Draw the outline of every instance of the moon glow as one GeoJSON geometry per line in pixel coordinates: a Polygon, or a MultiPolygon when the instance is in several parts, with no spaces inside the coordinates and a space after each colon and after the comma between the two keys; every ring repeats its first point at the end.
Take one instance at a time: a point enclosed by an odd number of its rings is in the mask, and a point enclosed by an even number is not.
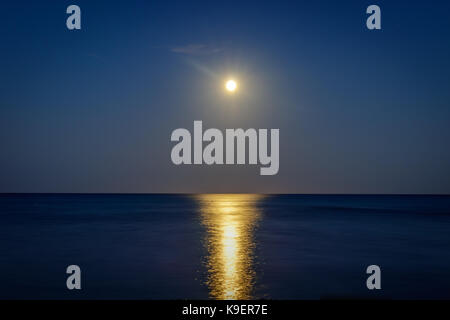
{"type": "Polygon", "coordinates": [[[237,87],[237,83],[233,80],[228,80],[225,85],[226,90],[231,93],[236,91],[237,87]]]}

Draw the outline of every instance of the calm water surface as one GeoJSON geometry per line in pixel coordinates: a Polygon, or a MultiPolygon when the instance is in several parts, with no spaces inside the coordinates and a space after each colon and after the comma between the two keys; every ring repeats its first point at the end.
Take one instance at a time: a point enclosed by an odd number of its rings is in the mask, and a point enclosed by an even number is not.
{"type": "Polygon", "coordinates": [[[262,195],[243,194],[235,195],[42,195],[38,194],[10,195],[0,195],[0,298],[79,299],[255,299],[260,298],[283,299],[356,298],[450,298],[450,196],[262,195]],[[382,290],[374,292],[366,289],[366,267],[373,263],[382,268],[382,290]],[[66,266],[78,264],[82,270],[82,291],[66,290],[66,266]]]}

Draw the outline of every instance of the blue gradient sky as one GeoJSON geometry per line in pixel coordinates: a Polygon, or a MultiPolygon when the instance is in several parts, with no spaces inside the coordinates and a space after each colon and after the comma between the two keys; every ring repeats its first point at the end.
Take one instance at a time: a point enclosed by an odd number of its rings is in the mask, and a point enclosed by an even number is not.
{"type": "Polygon", "coordinates": [[[450,193],[450,3],[443,1],[288,1],[206,1],[40,1],[3,1],[0,5],[0,192],[244,192],[347,193],[450,193]],[[280,172],[274,176],[259,176],[259,166],[174,166],[170,159],[170,133],[178,127],[192,129],[193,120],[203,120],[204,128],[280,128],[280,172]],[[366,7],[377,3],[382,9],[382,31],[366,30],[366,7]],[[69,4],[78,4],[82,11],[82,31],[68,31],[65,24],[69,4]],[[224,80],[231,73],[240,80],[240,93],[231,98],[221,91],[224,80]]]}

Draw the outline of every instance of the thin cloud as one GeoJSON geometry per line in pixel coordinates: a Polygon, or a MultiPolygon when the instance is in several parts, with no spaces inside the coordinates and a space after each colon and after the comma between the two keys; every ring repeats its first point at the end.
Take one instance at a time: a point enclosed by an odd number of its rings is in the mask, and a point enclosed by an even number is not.
{"type": "Polygon", "coordinates": [[[223,51],[223,48],[215,47],[203,44],[187,44],[189,45],[174,47],[170,48],[170,51],[174,53],[189,55],[210,55],[218,53],[223,51]]]}

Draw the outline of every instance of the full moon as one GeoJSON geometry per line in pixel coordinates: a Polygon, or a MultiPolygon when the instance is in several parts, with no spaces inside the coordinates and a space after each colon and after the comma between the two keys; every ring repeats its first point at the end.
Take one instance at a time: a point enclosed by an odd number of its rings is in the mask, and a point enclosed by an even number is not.
{"type": "Polygon", "coordinates": [[[225,85],[227,91],[232,92],[234,92],[237,88],[237,83],[233,80],[228,80],[225,85]]]}

